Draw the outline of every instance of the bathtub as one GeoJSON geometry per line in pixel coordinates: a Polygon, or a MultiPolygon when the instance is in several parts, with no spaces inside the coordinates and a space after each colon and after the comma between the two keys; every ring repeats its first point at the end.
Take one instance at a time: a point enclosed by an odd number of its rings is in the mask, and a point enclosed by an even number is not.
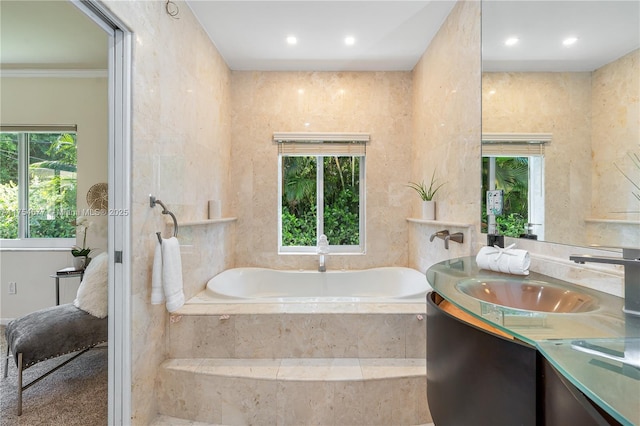
{"type": "Polygon", "coordinates": [[[310,271],[288,271],[263,268],[238,268],[226,270],[209,280],[204,292],[210,303],[295,303],[305,302],[312,303],[426,303],[425,296],[431,288],[427,282],[425,275],[413,269],[401,267],[382,267],[363,270],[331,271],[324,272],[310,271]]]}

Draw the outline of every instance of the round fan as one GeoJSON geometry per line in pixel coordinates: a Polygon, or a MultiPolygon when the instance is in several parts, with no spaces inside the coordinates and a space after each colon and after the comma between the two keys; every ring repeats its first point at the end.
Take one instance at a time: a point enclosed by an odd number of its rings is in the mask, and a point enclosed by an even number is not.
{"type": "Polygon", "coordinates": [[[102,210],[106,210],[108,207],[108,183],[97,183],[90,187],[89,191],[87,193],[87,202],[90,209],[102,210]]]}

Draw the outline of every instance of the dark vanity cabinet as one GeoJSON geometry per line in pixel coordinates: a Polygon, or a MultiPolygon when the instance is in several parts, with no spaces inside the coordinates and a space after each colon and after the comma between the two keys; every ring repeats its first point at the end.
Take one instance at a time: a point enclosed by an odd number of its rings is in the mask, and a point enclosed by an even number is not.
{"type": "Polygon", "coordinates": [[[432,291],[427,297],[427,391],[429,407],[435,424],[439,426],[485,426],[547,425],[558,426],[578,425],[582,426],[619,424],[604,413],[570,383],[532,346],[515,339],[504,337],[464,321],[440,308],[442,297],[432,291]]]}
{"type": "Polygon", "coordinates": [[[578,425],[590,426],[621,425],[614,419],[591,401],[554,368],[544,357],[540,357],[540,384],[542,391],[542,396],[541,400],[543,404],[542,410],[544,417],[544,425],[578,425]]]}
{"type": "Polygon", "coordinates": [[[532,426],[539,424],[536,412],[537,400],[536,377],[537,350],[531,346],[490,333],[459,319],[440,309],[437,293],[433,292],[427,296],[427,391],[429,407],[435,424],[439,426],[458,426],[465,425],[484,426],[515,425],[532,426]]]}

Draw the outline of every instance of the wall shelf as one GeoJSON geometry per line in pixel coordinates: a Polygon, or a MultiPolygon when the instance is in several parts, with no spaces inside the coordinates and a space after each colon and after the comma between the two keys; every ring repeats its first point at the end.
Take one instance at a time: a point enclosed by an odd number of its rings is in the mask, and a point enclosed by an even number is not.
{"type": "Polygon", "coordinates": [[[475,225],[472,224],[455,222],[436,220],[430,220],[415,218],[407,218],[406,220],[409,222],[418,224],[435,226],[442,227],[446,227],[471,228],[475,225]]]}
{"type": "Polygon", "coordinates": [[[590,223],[602,223],[607,224],[630,225],[640,225],[640,221],[636,220],[629,220],[609,219],[591,218],[587,218],[586,217],[585,222],[590,223]]]}
{"type": "Polygon", "coordinates": [[[213,219],[209,219],[179,223],[179,227],[187,227],[194,226],[211,225],[220,224],[233,222],[237,221],[237,217],[227,217],[223,218],[213,219]]]}

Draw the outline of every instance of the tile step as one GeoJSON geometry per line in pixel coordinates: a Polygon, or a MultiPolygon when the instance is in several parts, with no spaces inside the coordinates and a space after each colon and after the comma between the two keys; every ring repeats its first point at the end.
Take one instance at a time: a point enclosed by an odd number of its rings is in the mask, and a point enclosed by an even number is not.
{"type": "MultiPolygon", "coordinates": [[[[154,419],[153,419],[149,426],[227,426],[211,423],[205,422],[201,422],[173,417],[163,415],[159,415],[154,419]]],[[[435,423],[426,423],[419,425],[414,426],[435,426],[435,423]]]]}
{"type": "Polygon", "coordinates": [[[164,362],[162,367],[167,370],[178,372],[186,372],[204,375],[286,381],[352,381],[426,376],[426,360],[421,358],[369,358],[362,359],[354,358],[295,358],[273,359],[191,358],[189,359],[170,359],[164,362]]]}
{"type": "Polygon", "coordinates": [[[229,358],[172,358],[163,363],[158,379],[157,395],[159,415],[216,425],[241,425],[252,424],[281,426],[315,424],[326,426],[364,426],[413,425],[426,424],[432,421],[426,397],[426,362],[424,358],[312,358],[241,359],[229,358]]]}

